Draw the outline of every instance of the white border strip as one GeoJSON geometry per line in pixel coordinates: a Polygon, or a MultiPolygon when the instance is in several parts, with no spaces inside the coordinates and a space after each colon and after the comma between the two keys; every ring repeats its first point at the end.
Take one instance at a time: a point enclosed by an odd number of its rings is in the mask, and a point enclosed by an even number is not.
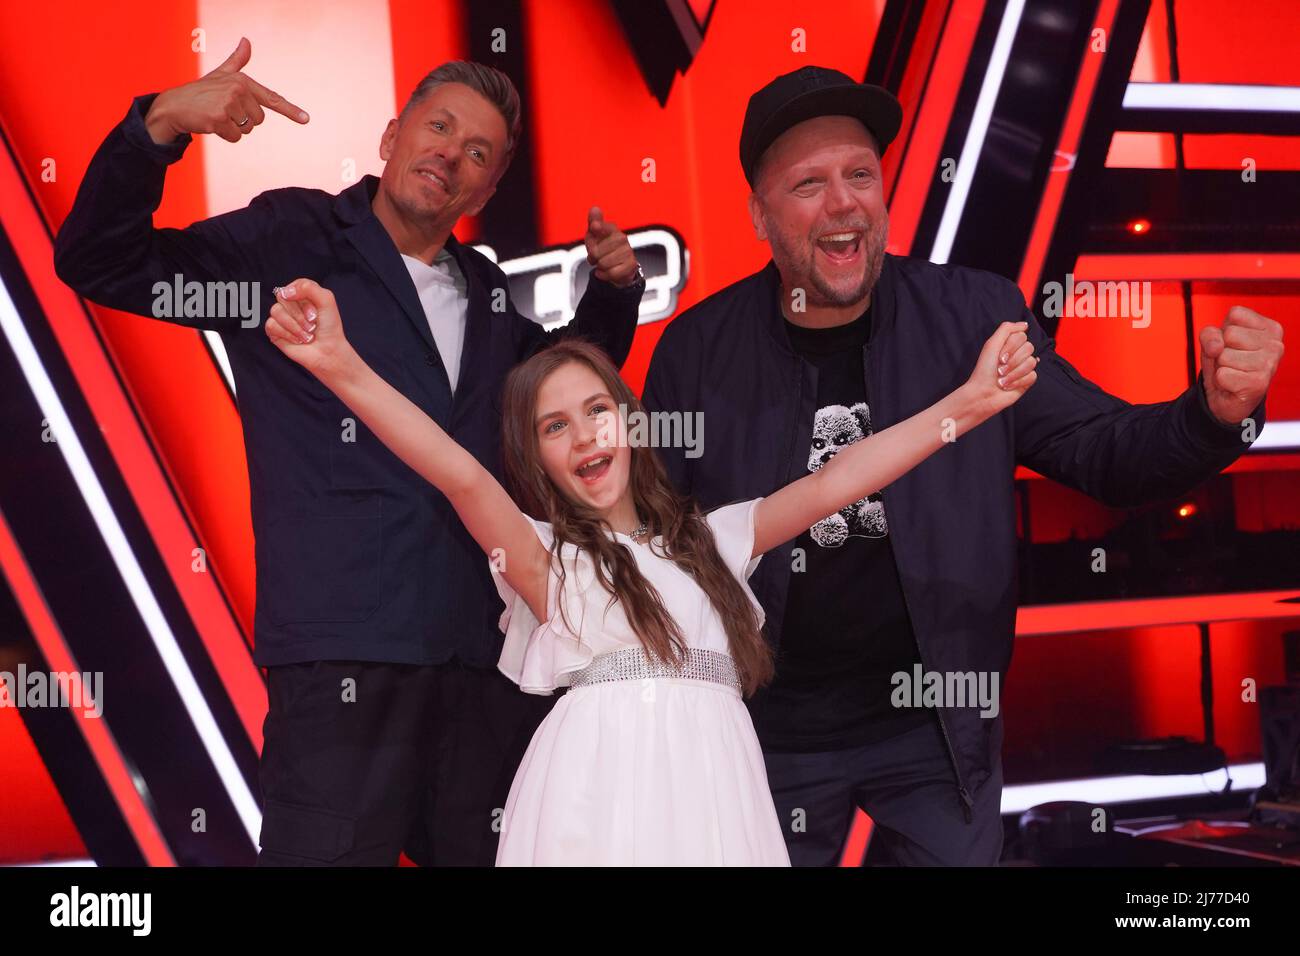
{"type": "Polygon", "coordinates": [[[76,482],[143,621],[233,805],[255,847],[259,839],[261,814],[169,627],[67,415],[31,341],[6,286],[0,280],[0,325],[17,357],[25,377],[55,436],[56,444],[76,482]]]}
{"type": "Polygon", "coordinates": [[[54,868],[77,867],[98,867],[94,859],[65,859],[61,860],[11,864],[12,868],[54,868]]]}
{"type": "Polygon", "coordinates": [[[1078,801],[1100,806],[1119,803],[1177,797],[1205,795],[1222,791],[1230,774],[1234,789],[1255,789],[1264,785],[1266,779],[1263,762],[1231,765],[1227,772],[1220,770],[1205,774],[1173,775],[1137,775],[1087,778],[1008,786],[1003,788],[1001,810],[1003,814],[1019,813],[1041,804],[1057,801],[1078,801]]]}
{"type": "Polygon", "coordinates": [[[1283,420],[1279,421],[1266,421],[1255,440],[1250,446],[1249,451],[1285,450],[1300,450],[1300,420],[1283,420]]]}
{"type": "MultiPolygon", "coordinates": [[[[203,337],[214,359],[223,378],[228,386],[232,396],[237,396],[232,370],[224,343],[220,333],[212,330],[200,330],[203,337]]],[[[260,324],[257,331],[265,332],[260,324]]]]}
{"type": "Polygon", "coordinates": [[[957,165],[957,169],[930,256],[931,261],[940,264],[947,263],[982,150],[992,113],[1004,76],[1012,47],[1024,9],[1025,0],[1009,0],[1004,12],[980,92],[957,165]]]}
{"type": "Polygon", "coordinates": [[[1155,83],[1133,82],[1126,87],[1123,103],[1124,109],[1152,109],[1204,111],[1300,112],[1300,87],[1253,85],[1186,83],[1155,83]]]}

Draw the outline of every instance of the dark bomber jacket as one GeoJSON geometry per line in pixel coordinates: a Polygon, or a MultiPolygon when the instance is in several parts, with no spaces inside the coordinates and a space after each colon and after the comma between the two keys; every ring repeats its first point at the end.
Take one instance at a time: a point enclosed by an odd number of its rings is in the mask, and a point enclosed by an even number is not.
{"type": "MultiPolygon", "coordinates": [[[[1100,390],[1060,355],[1012,282],[992,273],[887,254],[873,297],[873,329],[862,354],[875,431],[925,409],[968,379],[982,346],[1000,322],[1025,320],[1040,363],[1037,381],[1015,405],[949,444],[885,489],[891,540],[925,672],[996,673],[1001,689],[1012,654],[1017,593],[1016,508],[1013,473],[1017,462],[1112,506],[1129,506],[1180,494],[1225,468],[1247,448],[1242,428],[1225,426],[1211,415],[1199,380],[1171,402],[1134,405],[1100,390]]],[[[704,423],[703,455],[691,459],[684,448],[658,449],[677,488],[694,495],[703,509],[768,494],[807,473],[808,442],[816,408],[817,369],[791,349],[779,304],[779,274],[771,261],[763,270],[710,296],[669,323],[654,354],[642,398],[649,411],[701,412],[704,423]]],[[[981,718],[979,706],[940,708],[940,718],[968,818],[974,792],[988,779],[1002,743],[1002,718],[981,718]]],[[[791,569],[792,540],[768,553],[749,581],[766,612],[765,635],[778,647],[791,569]]],[[[1250,416],[1263,428],[1264,401],[1250,416]]]]}

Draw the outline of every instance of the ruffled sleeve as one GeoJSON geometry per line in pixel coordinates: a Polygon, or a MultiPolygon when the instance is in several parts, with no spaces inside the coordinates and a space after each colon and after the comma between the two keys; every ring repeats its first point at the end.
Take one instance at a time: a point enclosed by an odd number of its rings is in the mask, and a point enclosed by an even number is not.
{"type": "MultiPolygon", "coordinates": [[[[488,562],[492,576],[505,607],[498,623],[505,639],[497,668],[527,693],[551,696],[557,687],[568,686],[570,674],[588,665],[594,655],[593,644],[599,633],[599,605],[589,611],[586,597],[592,588],[598,589],[607,601],[609,596],[596,579],[594,563],[586,553],[569,543],[564,546],[562,558],[552,555],[552,568],[548,582],[547,621],[538,621],[528,604],[509,584],[494,562],[488,562]],[[559,595],[559,575],[556,569],[561,563],[565,572],[564,596],[559,595]],[[560,597],[568,623],[560,612],[560,597]]],[[[528,517],[544,547],[552,549],[553,534],[551,525],[528,517]]]]}
{"type": "Polygon", "coordinates": [[[718,507],[707,514],[706,519],[714,533],[715,541],[723,561],[739,582],[757,612],[760,628],[765,620],[765,611],[748,585],[748,580],[762,559],[762,554],[751,558],[755,535],[754,529],[755,509],[762,497],[718,507]]]}

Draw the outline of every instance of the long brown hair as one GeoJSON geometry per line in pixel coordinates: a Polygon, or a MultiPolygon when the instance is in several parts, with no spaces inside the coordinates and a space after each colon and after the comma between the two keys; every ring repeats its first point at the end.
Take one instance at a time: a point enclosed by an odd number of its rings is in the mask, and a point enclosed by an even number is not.
{"type": "MultiPolygon", "coordinates": [[[[503,460],[509,491],[523,512],[554,526],[554,554],[567,542],[596,557],[597,578],[613,600],[617,597],[648,655],[661,661],[681,664],[685,657],[687,644],[655,587],[643,577],[629,548],[604,533],[612,529],[596,510],[573,502],[559,492],[542,467],[535,417],[540,386],[557,369],[573,361],[589,367],[603,382],[614,402],[631,412],[645,410],[601,349],[580,339],[565,339],[544,349],[510,371],[504,386],[502,409],[503,460]]],[[[662,537],[663,555],[692,577],[711,601],[726,630],[730,653],[735,662],[747,697],[771,680],[774,668],[771,649],[761,635],[756,612],[741,586],[722,561],[711,530],[694,498],[677,493],[654,449],[630,444],[629,485],[636,511],[647,521],[649,538],[662,537]]],[[[565,585],[562,565],[560,587],[565,585]]]]}

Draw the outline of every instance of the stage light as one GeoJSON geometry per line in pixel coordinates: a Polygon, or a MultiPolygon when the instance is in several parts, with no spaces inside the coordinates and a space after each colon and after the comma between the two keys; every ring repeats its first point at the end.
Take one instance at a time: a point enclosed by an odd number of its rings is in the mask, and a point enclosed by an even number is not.
{"type": "Polygon", "coordinates": [[[1251,451],[1272,450],[1293,450],[1300,449],[1300,421],[1286,420],[1268,422],[1260,431],[1255,441],[1250,447],[1251,451]]]}
{"type": "Polygon", "coordinates": [[[1145,219],[1138,219],[1128,223],[1128,230],[1135,235],[1141,235],[1150,231],[1152,227],[1150,221],[1145,219]]]}
{"type": "Polygon", "coordinates": [[[1287,86],[1195,83],[1151,83],[1136,82],[1128,84],[1123,100],[1123,109],[1158,109],[1200,111],[1245,111],[1300,112],[1300,88],[1287,86]]]}
{"type": "Polygon", "coordinates": [[[1263,786],[1266,781],[1263,762],[1231,765],[1226,772],[1222,769],[1205,774],[1163,775],[1129,775],[1076,779],[1004,786],[1001,804],[1001,814],[1020,813],[1038,804],[1061,800],[1084,801],[1102,805],[1222,793],[1229,777],[1235,790],[1250,790],[1263,786]]]}
{"type": "Polygon", "coordinates": [[[982,152],[985,138],[992,116],[995,101],[1000,90],[1025,5],[1025,0],[1010,0],[1005,7],[976,104],[958,161],[956,175],[944,209],[930,256],[931,261],[940,264],[948,262],[978,161],[982,152]]]}
{"type": "Polygon", "coordinates": [[[1198,510],[1195,504],[1191,503],[1185,503],[1178,508],[1177,513],[1180,518],[1188,518],[1195,514],[1198,510]]]}

